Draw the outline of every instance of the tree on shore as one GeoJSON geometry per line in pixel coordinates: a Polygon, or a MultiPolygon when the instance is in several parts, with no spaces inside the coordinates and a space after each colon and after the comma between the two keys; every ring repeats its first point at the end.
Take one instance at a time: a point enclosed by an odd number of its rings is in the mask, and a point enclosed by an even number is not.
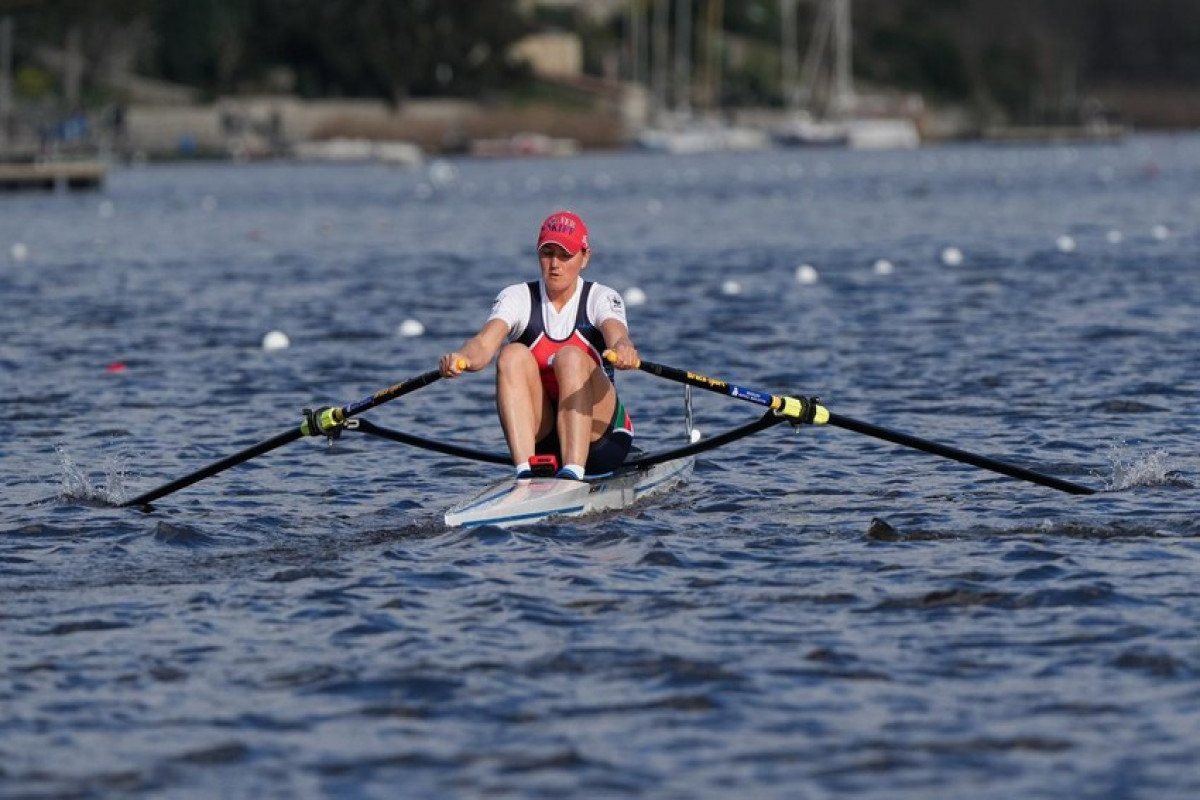
{"type": "Polygon", "coordinates": [[[325,0],[311,3],[294,0],[160,0],[155,7],[154,28],[158,36],[154,63],[163,78],[204,87],[211,94],[233,93],[263,86],[281,66],[294,75],[294,91],[305,97],[382,97],[397,105],[410,96],[434,95],[478,96],[501,90],[523,79],[527,72],[507,60],[508,47],[526,31],[513,0],[325,0]]]}
{"type": "MultiPolygon", "coordinates": [[[[510,60],[511,45],[539,25],[574,28],[583,33],[584,61],[597,73],[630,54],[629,9],[638,9],[643,46],[652,14],[667,11],[673,44],[680,8],[690,8],[686,29],[697,48],[721,41],[716,59],[710,51],[702,62],[720,76],[720,102],[731,106],[783,104],[779,0],[692,0],[635,0],[601,23],[578,6],[529,11],[519,0],[51,0],[0,0],[0,14],[17,22],[16,67],[43,76],[17,83],[41,91],[62,86],[61,105],[88,101],[88,75],[104,75],[106,64],[193,87],[208,97],[249,92],[293,92],[303,97],[378,97],[395,104],[420,96],[512,97],[530,89],[529,68],[510,60]],[[48,65],[47,50],[68,54],[57,67],[48,65]],[[719,24],[722,37],[704,32],[719,24]]],[[[933,101],[956,103],[1015,121],[1042,121],[1074,113],[1089,94],[1108,86],[1147,92],[1200,85],[1200,2],[1193,0],[935,0],[853,0],[854,73],[864,84],[922,93],[933,101]]],[[[802,2],[795,39],[806,43],[814,24],[816,5],[802,2]]],[[[96,96],[104,92],[97,81],[90,88],[96,96]]]]}

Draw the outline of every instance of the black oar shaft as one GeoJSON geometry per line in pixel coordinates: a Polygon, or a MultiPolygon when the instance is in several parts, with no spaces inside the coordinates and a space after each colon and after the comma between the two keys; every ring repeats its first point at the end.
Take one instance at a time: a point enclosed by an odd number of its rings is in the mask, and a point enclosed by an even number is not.
{"type": "Polygon", "coordinates": [[[239,452],[194,472],[121,504],[123,507],[147,505],[158,499],[239,464],[268,452],[299,438],[303,435],[298,427],[239,452]]]}
{"type": "MultiPolygon", "coordinates": [[[[1094,494],[1096,490],[972,453],[828,412],[823,406],[818,406],[815,422],[832,425],[1016,478],[1073,494],[1094,494]]],[[[720,380],[656,363],[642,361],[638,368],[653,375],[768,407],[789,417],[792,409],[802,408],[805,401],[783,396],[778,396],[739,386],[720,380]]]]}
{"type": "MultiPolygon", "coordinates": [[[[123,507],[144,506],[158,499],[307,435],[318,435],[323,431],[311,429],[307,419],[302,425],[209,465],[197,471],[123,503],[123,507]]],[[[442,377],[439,370],[435,369],[383,389],[357,401],[338,408],[326,409],[320,416],[320,422],[333,427],[351,417],[400,397],[437,381],[442,377]]]]}
{"type": "Polygon", "coordinates": [[[658,453],[641,456],[626,461],[623,466],[645,468],[669,461],[691,456],[720,447],[786,421],[783,417],[767,412],[756,421],[725,432],[711,438],[701,440],[695,443],[658,453]]]}
{"type": "Polygon", "coordinates": [[[885,428],[830,412],[828,424],[988,470],[1073,494],[1095,494],[1093,489],[1032,471],[1024,468],[885,428]]]}
{"type": "Polygon", "coordinates": [[[381,390],[356,402],[345,405],[339,410],[343,419],[351,417],[403,396],[411,392],[429,385],[441,379],[440,371],[435,369],[381,390]]]}
{"type": "Polygon", "coordinates": [[[775,396],[738,386],[725,381],[653,362],[641,361],[638,368],[651,374],[671,380],[750,402],[777,410],[782,406],[782,399],[775,396]]]}
{"type": "Polygon", "coordinates": [[[485,463],[512,465],[512,457],[506,454],[490,453],[434,440],[379,426],[364,419],[357,422],[359,432],[392,441],[444,454],[485,463]]]}

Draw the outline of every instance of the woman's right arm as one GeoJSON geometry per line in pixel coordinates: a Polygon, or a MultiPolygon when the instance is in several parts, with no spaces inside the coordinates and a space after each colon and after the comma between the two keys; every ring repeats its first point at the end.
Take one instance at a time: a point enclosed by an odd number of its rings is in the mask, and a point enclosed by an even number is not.
{"type": "Polygon", "coordinates": [[[509,326],[504,321],[497,319],[490,319],[477,334],[467,341],[457,350],[442,356],[439,363],[439,370],[444,377],[456,377],[464,371],[477,371],[487,366],[495,356],[509,334],[509,326]]]}

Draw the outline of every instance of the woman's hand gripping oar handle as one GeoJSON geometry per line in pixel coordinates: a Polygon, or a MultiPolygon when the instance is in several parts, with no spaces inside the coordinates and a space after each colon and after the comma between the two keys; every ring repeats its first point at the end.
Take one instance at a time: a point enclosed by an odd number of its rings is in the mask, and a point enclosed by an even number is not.
{"type": "Polygon", "coordinates": [[[832,413],[818,403],[817,398],[803,399],[767,394],[694,373],[663,365],[643,361],[638,364],[638,368],[648,373],[768,407],[790,420],[831,425],[1015,478],[1073,494],[1084,495],[1097,493],[1094,489],[986,457],[832,413]]]}
{"type": "Polygon", "coordinates": [[[121,503],[122,507],[145,506],[160,498],[305,436],[323,435],[336,438],[347,419],[435,382],[442,377],[439,370],[432,370],[416,377],[393,385],[357,401],[338,408],[328,407],[315,410],[305,409],[301,425],[162,486],[125,502],[121,503]]]}
{"type": "MultiPolygon", "coordinates": [[[[798,424],[826,424],[830,417],[829,411],[819,404],[818,398],[801,398],[768,394],[695,373],[660,364],[639,360],[636,369],[664,378],[767,407],[779,415],[798,424]]],[[[609,351],[605,351],[605,358],[613,363],[614,355],[609,351]]]]}

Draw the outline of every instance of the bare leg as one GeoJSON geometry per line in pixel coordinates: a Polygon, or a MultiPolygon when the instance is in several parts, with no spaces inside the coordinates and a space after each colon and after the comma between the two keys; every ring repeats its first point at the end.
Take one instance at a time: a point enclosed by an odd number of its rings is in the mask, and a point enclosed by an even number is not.
{"type": "Polygon", "coordinates": [[[526,462],[534,455],[536,442],[549,433],[552,422],[549,400],[540,379],[537,363],[526,345],[509,343],[500,351],[497,361],[497,407],[504,434],[515,464],[526,462]]]}
{"type": "Polygon", "coordinates": [[[589,444],[602,436],[615,411],[616,397],[615,390],[600,366],[579,348],[565,347],[555,354],[553,366],[559,389],[557,428],[564,464],[586,464],[589,444]]]}

